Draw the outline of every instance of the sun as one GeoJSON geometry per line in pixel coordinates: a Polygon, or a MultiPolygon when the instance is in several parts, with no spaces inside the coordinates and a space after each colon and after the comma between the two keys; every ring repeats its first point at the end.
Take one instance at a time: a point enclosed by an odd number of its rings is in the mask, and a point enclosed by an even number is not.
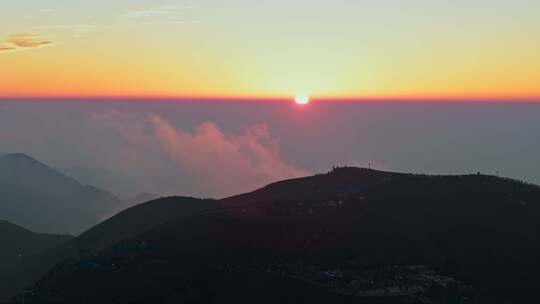
{"type": "Polygon", "coordinates": [[[298,105],[305,105],[309,104],[310,100],[308,96],[306,95],[297,95],[295,98],[295,103],[298,105]]]}

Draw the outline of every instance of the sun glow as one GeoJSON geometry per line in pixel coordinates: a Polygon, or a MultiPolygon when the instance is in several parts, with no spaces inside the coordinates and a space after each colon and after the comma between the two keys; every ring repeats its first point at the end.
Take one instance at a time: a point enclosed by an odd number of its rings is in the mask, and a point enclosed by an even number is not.
{"type": "Polygon", "coordinates": [[[304,95],[297,95],[295,98],[295,103],[298,105],[305,105],[309,104],[310,100],[308,96],[304,95]]]}

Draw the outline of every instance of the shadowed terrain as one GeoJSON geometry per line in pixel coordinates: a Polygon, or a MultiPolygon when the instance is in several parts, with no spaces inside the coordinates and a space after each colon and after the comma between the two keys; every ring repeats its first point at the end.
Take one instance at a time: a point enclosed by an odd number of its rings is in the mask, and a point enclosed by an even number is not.
{"type": "MultiPolygon", "coordinates": [[[[438,176],[393,173],[354,168],[338,168],[327,174],[279,182],[253,192],[213,202],[212,207],[186,213],[181,217],[138,233],[98,252],[90,252],[60,263],[25,292],[34,301],[49,301],[70,302],[83,300],[98,303],[121,301],[143,302],[149,299],[210,303],[236,299],[248,302],[257,299],[253,291],[268,286],[270,303],[292,295],[285,282],[292,280],[299,284],[297,295],[315,303],[328,303],[328,298],[310,297],[318,292],[328,295],[331,300],[360,301],[358,297],[346,296],[332,283],[318,283],[307,274],[317,269],[337,269],[341,272],[358,272],[398,265],[426,265],[441,273],[473,286],[481,296],[482,303],[518,303],[531,297],[534,293],[540,266],[537,258],[540,254],[540,188],[513,180],[484,175],[438,176]]],[[[405,298],[406,303],[423,303],[418,298],[405,298]]]]}
{"type": "MultiPolygon", "coordinates": [[[[74,237],[67,235],[59,235],[36,233],[16,225],[0,219],[0,273],[6,273],[8,269],[14,265],[19,263],[24,259],[30,256],[34,256],[68,241],[74,237]]],[[[6,291],[5,289],[9,283],[9,278],[6,279],[3,284],[0,284],[0,294],[4,294],[6,291]]]]}
{"type": "Polygon", "coordinates": [[[57,246],[73,238],[72,236],[66,235],[60,235],[37,233],[31,231],[0,219],[0,248],[3,248],[0,252],[0,268],[2,268],[13,263],[17,260],[43,251],[57,246]]]}
{"type": "Polygon", "coordinates": [[[4,282],[4,292],[0,294],[0,298],[8,298],[40,276],[57,263],[67,259],[79,258],[90,255],[113,245],[119,241],[133,237],[156,226],[176,219],[180,219],[214,207],[213,201],[179,197],[170,197],[156,200],[130,208],[118,214],[65,243],[46,251],[20,259],[6,271],[0,274],[0,282],[4,282]]]}

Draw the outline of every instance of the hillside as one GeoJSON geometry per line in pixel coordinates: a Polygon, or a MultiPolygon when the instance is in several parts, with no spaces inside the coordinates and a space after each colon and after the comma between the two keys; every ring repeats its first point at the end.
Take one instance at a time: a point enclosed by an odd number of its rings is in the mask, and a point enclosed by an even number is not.
{"type": "Polygon", "coordinates": [[[31,230],[50,233],[64,233],[77,234],[100,222],[104,218],[124,204],[117,197],[105,191],[89,186],[84,186],[75,180],[56,171],[44,164],[24,154],[7,154],[0,157],[0,213],[4,219],[21,225],[31,230]]]}
{"type": "Polygon", "coordinates": [[[10,287],[4,293],[0,293],[0,298],[7,298],[36,279],[57,263],[67,259],[79,258],[90,255],[98,251],[111,246],[122,240],[128,239],[164,223],[174,220],[178,220],[209,209],[215,208],[215,203],[211,201],[185,197],[169,197],[155,200],[129,208],[86,231],[77,237],[61,245],[39,254],[25,259],[4,273],[0,273],[0,282],[10,280],[10,287]]]}
{"type": "Polygon", "coordinates": [[[57,246],[73,238],[72,236],[66,235],[59,235],[36,233],[8,222],[0,219],[0,248],[3,248],[0,252],[0,269],[12,263],[17,260],[46,250],[57,246]]]}
{"type": "MultiPolygon", "coordinates": [[[[0,219],[0,273],[5,273],[9,267],[20,262],[26,258],[38,254],[55,247],[72,239],[72,236],[66,235],[59,235],[36,233],[16,225],[0,219]]],[[[0,284],[0,294],[5,286],[5,284],[0,284]]]]}
{"type": "Polygon", "coordinates": [[[122,240],[128,239],[162,224],[175,220],[182,219],[209,209],[215,208],[215,203],[211,200],[207,200],[185,197],[168,197],[154,200],[135,206],[123,211],[86,231],[79,236],[46,254],[57,257],[65,254],[67,258],[83,252],[93,253],[113,245],[122,240]]]}
{"type": "MultiPolygon", "coordinates": [[[[313,281],[308,287],[323,292],[332,290],[333,299],[341,299],[340,293],[344,290],[361,294],[353,281],[316,281],[330,269],[335,273],[350,273],[344,278],[357,277],[365,280],[369,269],[395,278],[398,265],[425,265],[438,273],[427,271],[421,278],[443,278],[456,286],[461,286],[453,296],[475,295],[466,286],[470,284],[480,293],[483,303],[521,303],[534,295],[540,269],[540,188],[517,181],[485,175],[437,176],[392,173],[353,168],[339,168],[327,174],[275,183],[259,190],[218,201],[220,208],[166,223],[84,259],[68,261],[58,265],[29,290],[36,294],[35,301],[51,300],[70,302],[85,298],[97,303],[105,303],[113,299],[137,301],[165,296],[177,301],[195,300],[205,303],[222,302],[226,299],[244,299],[246,303],[261,300],[245,290],[246,286],[260,286],[271,280],[272,300],[291,293],[283,284],[291,279],[313,281]],[[191,292],[192,286],[202,291],[194,296],[191,292]],[[235,290],[223,290],[225,282],[235,290]],[[213,295],[212,299],[205,299],[203,295],[213,295]],[[58,292],[60,285],[65,292],[58,292]],[[130,286],[129,291],[122,286],[130,286]]],[[[439,288],[433,294],[434,299],[448,296],[449,290],[439,288]]],[[[320,299],[309,298],[312,303],[326,303],[320,299]]],[[[425,282],[415,288],[423,288],[431,283],[425,282]]],[[[414,298],[408,298],[405,303],[416,303],[414,298]]],[[[304,291],[298,291],[297,296],[305,296],[304,291]]]]}

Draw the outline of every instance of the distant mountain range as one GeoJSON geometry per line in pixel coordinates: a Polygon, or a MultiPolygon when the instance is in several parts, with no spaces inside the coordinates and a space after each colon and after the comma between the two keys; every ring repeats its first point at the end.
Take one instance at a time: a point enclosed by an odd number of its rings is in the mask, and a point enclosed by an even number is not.
{"type": "Polygon", "coordinates": [[[25,154],[5,154],[0,157],[0,217],[11,222],[35,231],[51,233],[62,233],[77,234],[89,228],[124,208],[133,205],[133,201],[126,202],[106,191],[90,186],[83,185],[74,179],[59,172],[25,154]]]}
{"type": "MultiPolygon", "coordinates": [[[[55,170],[65,175],[69,176],[86,185],[91,185],[101,189],[106,189],[123,199],[128,199],[132,197],[140,195],[141,190],[143,193],[145,190],[136,189],[133,185],[138,185],[137,179],[139,175],[129,175],[129,173],[122,173],[115,171],[111,171],[100,168],[76,167],[70,167],[66,168],[55,168],[55,170]]],[[[153,195],[153,199],[158,196],[153,195]]],[[[138,201],[139,203],[144,201],[138,201]]]]}
{"type": "Polygon", "coordinates": [[[6,275],[17,283],[13,290],[27,287],[19,296],[20,301],[35,303],[48,302],[125,303],[166,302],[193,303],[407,303],[478,303],[477,292],[481,303],[524,303],[535,297],[540,274],[540,187],[509,179],[483,175],[439,176],[395,173],[356,168],[337,168],[329,173],[275,183],[253,192],[215,201],[180,197],[155,200],[122,212],[79,236],[24,262],[6,275]]]}

